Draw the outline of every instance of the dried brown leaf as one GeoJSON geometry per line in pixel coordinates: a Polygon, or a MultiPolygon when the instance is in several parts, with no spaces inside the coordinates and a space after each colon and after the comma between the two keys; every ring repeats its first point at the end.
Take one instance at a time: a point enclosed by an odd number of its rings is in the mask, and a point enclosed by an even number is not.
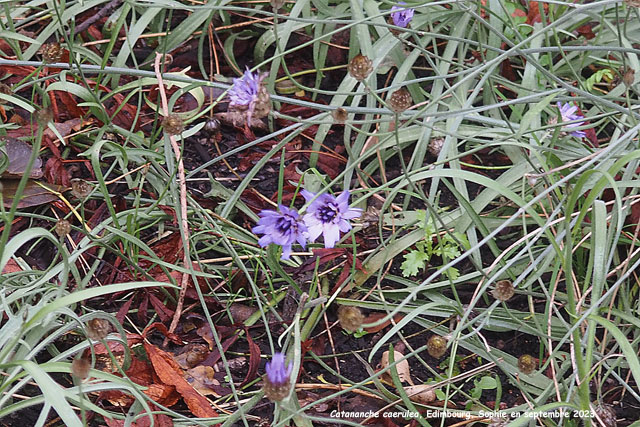
{"type": "Polygon", "coordinates": [[[178,364],[174,361],[171,355],[151,344],[145,342],[144,347],[157,375],[164,384],[171,385],[178,391],[193,414],[199,417],[205,418],[216,417],[218,414],[211,406],[207,399],[196,391],[182,376],[182,371],[178,364]]]}
{"type": "MultiPolygon", "coordinates": [[[[396,363],[395,367],[397,371],[400,381],[408,383],[413,386],[414,384],[410,376],[410,368],[408,360],[406,359],[398,361],[404,357],[404,355],[398,351],[394,351],[394,361],[398,362],[396,363]]],[[[382,354],[381,363],[381,368],[383,369],[388,368],[390,364],[389,357],[389,351],[387,351],[382,354]]],[[[392,381],[389,374],[385,372],[385,376],[392,381]]]]}

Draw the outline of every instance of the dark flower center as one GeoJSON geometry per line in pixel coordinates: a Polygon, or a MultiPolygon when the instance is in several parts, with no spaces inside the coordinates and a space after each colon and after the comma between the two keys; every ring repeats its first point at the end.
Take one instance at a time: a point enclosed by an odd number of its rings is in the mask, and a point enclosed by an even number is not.
{"type": "Polygon", "coordinates": [[[295,220],[289,216],[285,215],[277,220],[276,224],[276,228],[278,232],[282,233],[283,235],[289,233],[291,229],[295,227],[295,220]]]}
{"type": "Polygon", "coordinates": [[[333,221],[333,219],[337,216],[338,212],[338,208],[334,203],[329,203],[321,207],[318,211],[318,216],[320,220],[324,223],[328,223],[333,221]]]}

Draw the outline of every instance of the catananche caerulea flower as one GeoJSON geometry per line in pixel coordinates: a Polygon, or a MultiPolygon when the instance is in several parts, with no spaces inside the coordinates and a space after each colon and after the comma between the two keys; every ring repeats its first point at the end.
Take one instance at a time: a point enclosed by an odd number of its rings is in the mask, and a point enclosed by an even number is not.
{"type": "Polygon", "coordinates": [[[283,250],[282,259],[290,259],[291,247],[296,241],[304,248],[306,244],[307,227],[300,219],[297,211],[279,204],[279,211],[268,210],[264,210],[259,213],[260,219],[257,226],[251,230],[256,234],[263,234],[263,236],[257,241],[262,248],[272,243],[282,246],[283,250]]]}
{"type": "Polygon", "coordinates": [[[266,373],[264,386],[263,388],[266,396],[273,401],[279,401],[288,396],[290,389],[290,377],[293,367],[291,362],[285,366],[285,360],[286,358],[284,354],[278,352],[273,354],[271,361],[266,363],[266,373]]]}
{"type": "MultiPolygon", "coordinates": [[[[361,216],[362,210],[357,208],[349,208],[349,191],[343,191],[338,197],[328,194],[323,194],[317,197],[309,206],[303,220],[306,225],[308,230],[309,240],[313,243],[322,233],[326,248],[333,248],[335,244],[340,238],[340,232],[347,233],[351,228],[350,220],[361,216]]],[[[310,201],[316,197],[314,193],[304,190],[301,193],[306,200],[310,201]]]]}
{"type": "Polygon", "coordinates": [[[260,77],[258,73],[254,74],[247,68],[244,74],[241,78],[233,78],[233,84],[228,93],[230,100],[230,104],[233,106],[248,106],[257,99],[261,81],[260,77]]]}
{"type": "MultiPolygon", "coordinates": [[[[583,115],[577,113],[578,107],[574,105],[568,103],[562,104],[559,102],[557,102],[557,106],[560,110],[561,116],[562,121],[565,122],[577,120],[584,119],[583,115]]],[[[580,138],[585,137],[586,133],[581,130],[570,131],[570,135],[580,138]]],[[[565,125],[564,127],[569,129],[574,128],[581,126],[585,124],[584,122],[577,122],[565,125]]]]}
{"type": "Polygon", "coordinates": [[[394,5],[391,10],[392,10],[391,17],[394,24],[395,25],[402,28],[406,28],[412,19],[414,14],[415,10],[411,8],[405,8],[406,2],[399,2],[398,5],[394,5]]]}

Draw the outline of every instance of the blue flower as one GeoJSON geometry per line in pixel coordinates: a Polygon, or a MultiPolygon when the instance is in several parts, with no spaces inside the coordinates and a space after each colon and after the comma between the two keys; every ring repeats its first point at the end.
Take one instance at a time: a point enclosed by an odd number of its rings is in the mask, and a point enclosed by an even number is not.
{"type": "MultiPolygon", "coordinates": [[[[562,104],[559,102],[557,102],[557,106],[560,111],[562,121],[566,122],[584,119],[584,116],[576,113],[578,107],[574,105],[568,103],[562,104]]],[[[576,130],[568,133],[571,135],[580,138],[587,136],[585,132],[581,130],[576,130]]],[[[569,129],[574,128],[581,126],[585,124],[585,122],[577,122],[565,125],[564,127],[569,129]]]]}
{"type": "Polygon", "coordinates": [[[255,102],[258,96],[261,82],[262,79],[258,73],[254,74],[247,68],[244,74],[241,78],[233,78],[233,85],[229,91],[228,94],[231,106],[246,106],[248,107],[255,102]]]}
{"type": "Polygon", "coordinates": [[[289,381],[293,366],[290,361],[285,368],[285,355],[279,352],[273,354],[271,361],[266,363],[266,369],[267,379],[271,385],[280,386],[288,383],[289,381]]]}
{"type": "Polygon", "coordinates": [[[291,247],[296,241],[304,248],[306,244],[307,227],[304,223],[300,221],[298,211],[279,204],[279,211],[268,210],[264,210],[259,213],[260,219],[257,226],[251,230],[256,234],[264,234],[257,242],[261,247],[265,247],[272,243],[282,246],[283,250],[282,259],[290,259],[291,247]]]}
{"type": "Polygon", "coordinates": [[[402,28],[406,28],[412,19],[415,11],[415,9],[402,7],[407,4],[404,2],[399,2],[398,5],[394,5],[391,10],[392,10],[391,16],[394,24],[395,25],[402,28]]]}
{"type": "MultiPolygon", "coordinates": [[[[323,194],[317,197],[309,206],[303,220],[308,229],[309,239],[313,243],[322,233],[326,248],[333,248],[335,244],[340,238],[340,232],[347,233],[352,227],[348,220],[360,217],[362,210],[357,208],[349,208],[349,191],[344,191],[337,198],[329,194],[323,194]]],[[[316,195],[303,189],[301,193],[307,201],[311,201],[316,195]]]]}

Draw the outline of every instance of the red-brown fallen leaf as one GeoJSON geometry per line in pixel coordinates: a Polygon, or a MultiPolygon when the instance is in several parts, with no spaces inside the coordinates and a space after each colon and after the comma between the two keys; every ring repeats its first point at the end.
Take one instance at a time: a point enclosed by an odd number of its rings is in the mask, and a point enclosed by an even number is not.
{"type": "Polygon", "coordinates": [[[595,33],[593,31],[593,25],[589,23],[587,23],[577,28],[576,30],[579,34],[583,36],[588,40],[592,39],[596,37],[595,33]]]}
{"type": "MultiPolygon", "coordinates": [[[[388,314],[384,313],[379,313],[371,313],[364,318],[364,323],[373,323],[383,318],[388,314]]],[[[391,324],[391,318],[379,325],[374,326],[365,328],[363,328],[366,332],[371,333],[375,333],[383,329],[391,324]]],[[[398,313],[393,318],[395,323],[400,322],[405,315],[398,313]]]]}
{"type": "Polygon", "coordinates": [[[2,274],[6,274],[18,272],[23,271],[14,259],[10,258],[8,262],[5,265],[2,270],[2,274]]]}
{"type": "MultiPolygon", "coordinates": [[[[540,10],[539,3],[541,2],[535,1],[529,1],[528,4],[529,9],[528,11],[526,24],[531,25],[537,22],[543,22],[540,14],[540,10]]],[[[543,6],[544,13],[547,14],[549,7],[547,3],[544,3],[543,6]]]]}
{"type": "Polygon", "coordinates": [[[63,164],[62,159],[54,156],[48,159],[45,165],[44,177],[46,181],[52,184],[57,185],[61,185],[69,188],[70,182],[70,174],[66,168],[63,164]]]}
{"type": "MultiPolygon", "coordinates": [[[[84,121],[80,118],[75,118],[62,122],[57,122],[53,124],[56,129],[60,135],[65,139],[70,135],[72,131],[77,131],[81,129],[84,124],[88,124],[92,121],[84,121]]],[[[60,142],[57,135],[50,129],[48,128],[44,131],[43,135],[45,138],[49,138],[54,144],[58,145],[60,142]]]]}
{"type": "Polygon", "coordinates": [[[183,377],[182,370],[169,353],[163,351],[151,344],[145,342],[144,347],[157,375],[163,383],[174,386],[183,398],[192,413],[198,417],[207,418],[216,417],[218,414],[211,406],[208,400],[194,389],[183,377]]]}
{"type": "MultiPolygon", "coordinates": [[[[133,334],[127,333],[127,347],[130,348],[134,345],[142,342],[143,337],[138,334],[133,334]]],[[[107,342],[110,351],[115,354],[124,352],[124,348],[122,344],[118,341],[111,341],[111,340],[107,342]]],[[[108,354],[106,347],[101,343],[96,343],[93,348],[94,353],[97,355],[108,354]]],[[[91,354],[89,351],[88,353],[89,357],[91,354]]]]}
{"type": "Polygon", "coordinates": [[[240,387],[245,385],[254,379],[257,373],[260,362],[260,358],[261,352],[259,347],[252,339],[248,328],[245,327],[245,332],[249,346],[250,354],[249,365],[249,369],[245,378],[241,384],[240,387]]]}
{"type": "Polygon", "coordinates": [[[182,340],[175,334],[170,332],[164,324],[159,322],[155,322],[144,329],[142,333],[142,338],[146,338],[149,333],[154,330],[157,330],[162,333],[165,337],[169,339],[176,344],[182,345],[182,340]]]}
{"type": "MultiPolygon", "coordinates": [[[[171,418],[164,414],[153,414],[154,426],[159,427],[172,427],[174,424],[171,418]]],[[[140,418],[136,421],[129,424],[133,427],[151,427],[151,422],[149,416],[145,416],[140,418]]],[[[109,419],[105,418],[105,422],[108,427],[125,427],[125,420],[117,420],[109,419]]]]}

